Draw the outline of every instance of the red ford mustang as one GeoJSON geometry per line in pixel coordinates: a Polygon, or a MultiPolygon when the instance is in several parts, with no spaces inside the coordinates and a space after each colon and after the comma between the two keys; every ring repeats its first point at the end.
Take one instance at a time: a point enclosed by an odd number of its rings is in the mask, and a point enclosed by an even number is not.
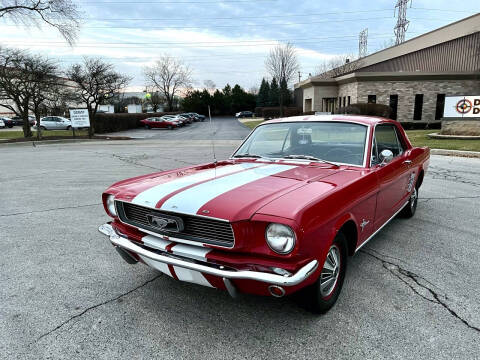
{"type": "Polygon", "coordinates": [[[106,235],[122,257],[129,263],[142,262],[176,279],[227,290],[233,296],[240,292],[279,297],[302,290],[312,311],[323,313],[331,308],[339,296],[345,275],[347,258],[352,255],[399,213],[406,217],[412,217],[416,211],[418,194],[429,162],[429,148],[413,148],[398,122],[379,118],[340,115],[296,117],[269,121],[258,126],[228,160],[142,176],[118,182],[107,189],[103,196],[104,208],[114,220],[101,226],[99,230],[106,235]]]}

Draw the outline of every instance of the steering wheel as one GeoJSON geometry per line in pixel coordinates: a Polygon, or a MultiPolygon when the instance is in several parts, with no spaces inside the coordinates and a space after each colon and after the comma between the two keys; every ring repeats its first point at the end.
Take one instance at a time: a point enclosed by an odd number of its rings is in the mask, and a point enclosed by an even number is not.
{"type": "Polygon", "coordinates": [[[324,155],[327,159],[331,154],[336,153],[335,155],[340,154],[342,157],[342,152],[344,156],[348,156],[353,155],[353,152],[350,150],[345,148],[337,147],[335,148],[333,148],[326,152],[326,154],[324,155]]]}

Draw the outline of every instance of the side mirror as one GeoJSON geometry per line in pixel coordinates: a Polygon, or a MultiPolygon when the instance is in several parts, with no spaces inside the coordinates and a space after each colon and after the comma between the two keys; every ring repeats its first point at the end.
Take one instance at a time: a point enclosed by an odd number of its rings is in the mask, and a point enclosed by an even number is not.
{"type": "Polygon", "coordinates": [[[382,151],[380,155],[380,160],[382,161],[380,165],[382,165],[382,166],[388,163],[393,159],[393,155],[392,151],[386,149],[382,151]]]}

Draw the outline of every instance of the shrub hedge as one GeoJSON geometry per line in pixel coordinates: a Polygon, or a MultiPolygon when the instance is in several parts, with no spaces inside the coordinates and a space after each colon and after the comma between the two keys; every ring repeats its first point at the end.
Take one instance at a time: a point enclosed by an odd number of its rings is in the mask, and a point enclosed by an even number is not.
{"type": "Polygon", "coordinates": [[[113,114],[107,113],[100,113],[95,115],[94,122],[94,129],[97,134],[104,133],[113,132],[131,129],[140,127],[141,125],[140,121],[147,118],[152,117],[158,117],[169,114],[177,114],[180,112],[158,112],[156,113],[117,113],[113,114]]]}
{"type": "Polygon", "coordinates": [[[369,103],[356,103],[345,107],[342,107],[336,110],[335,113],[340,114],[349,114],[360,115],[377,116],[386,118],[390,118],[392,110],[388,105],[369,103]]]}
{"type": "MultiPolygon", "coordinates": [[[[272,118],[277,118],[281,116],[280,113],[280,107],[256,107],[255,110],[255,115],[258,117],[262,117],[267,119],[272,118]]],[[[302,115],[302,110],[301,108],[293,107],[283,107],[283,117],[288,117],[302,115]]]]}

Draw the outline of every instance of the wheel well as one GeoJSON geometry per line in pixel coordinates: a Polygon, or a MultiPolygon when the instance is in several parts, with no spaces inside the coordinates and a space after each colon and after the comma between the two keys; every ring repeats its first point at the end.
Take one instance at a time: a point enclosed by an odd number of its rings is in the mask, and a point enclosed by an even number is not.
{"type": "Polygon", "coordinates": [[[420,172],[416,185],[416,188],[419,189],[423,182],[424,175],[424,171],[423,168],[420,172]]]}
{"type": "Polygon", "coordinates": [[[338,232],[342,232],[345,236],[347,240],[348,253],[350,256],[354,255],[356,249],[358,237],[357,228],[355,222],[352,220],[348,220],[345,224],[344,223],[338,232]]]}

